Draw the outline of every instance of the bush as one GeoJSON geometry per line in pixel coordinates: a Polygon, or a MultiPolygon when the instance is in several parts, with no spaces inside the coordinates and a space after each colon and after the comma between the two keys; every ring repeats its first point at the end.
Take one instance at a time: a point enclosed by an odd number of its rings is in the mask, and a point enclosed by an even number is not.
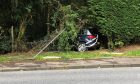
{"type": "Polygon", "coordinates": [[[59,39],[58,42],[59,50],[63,50],[61,51],[65,50],[68,51],[72,49],[73,45],[74,42],[76,37],[77,37],[77,31],[76,22],[75,21],[78,16],[78,15],[79,14],[72,10],[72,9],[70,5],[66,6],[64,6],[61,8],[61,12],[62,11],[64,16],[62,17],[64,18],[63,23],[64,21],[63,27],[66,28],[65,32],[63,33],[62,34],[59,39]]]}
{"type": "Polygon", "coordinates": [[[11,42],[9,38],[8,37],[4,37],[6,38],[1,39],[0,44],[0,53],[3,54],[11,51],[11,42]]]}
{"type": "Polygon", "coordinates": [[[86,6],[88,10],[86,17],[89,21],[89,23],[92,23],[92,25],[96,25],[100,27],[100,29],[97,29],[105,36],[107,36],[108,40],[108,47],[110,48],[114,48],[116,44],[118,46],[123,46],[124,44],[122,43],[128,43],[133,39],[136,37],[140,37],[140,5],[139,7],[140,0],[88,0],[87,6],[86,6]]]}

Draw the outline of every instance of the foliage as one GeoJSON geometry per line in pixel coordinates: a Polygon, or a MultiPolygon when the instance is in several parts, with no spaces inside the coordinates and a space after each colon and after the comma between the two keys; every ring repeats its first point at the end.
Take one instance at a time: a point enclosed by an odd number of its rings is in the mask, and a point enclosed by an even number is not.
{"type": "Polygon", "coordinates": [[[4,30],[1,26],[0,29],[0,54],[3,53],[3,54],[7,52],[11,51],[11,46],[10,43],[11,45],[10,37],[9,39],[7,32],[9,31],[4,30]]]}
{"type": "Polygon", "coordinates": [[[138,36],[139,36],[140,28],[140,5],[140,1],[138,0],[88,0],[88,7],[87,5],[88,10],[87,17],[89,21],[89,23],[92,23],[93,21],[93,25],[96,25],[100,27],[99,31],[104,35],[108,37],[108,47],[110,48],[114,48],[114,43],[117,41],[121,41],[125,43],[128,43],[133,39],[138,36]]]}
{"type": "Polygon", "coordinates": [[[9,38],[7,37],[9,36],[2,36],[4,37],[0,39],[0,53],[5,53],[11,51],[11,46],[10,48],[11,44],[10,46],[11,42],[9,38]]]}
{"type": "Polygon", "coordinates": [[[60,36],[58,44],[59,46],[59,50],[70,50],[71,49],[76,37],[77,37],[77,32],[76,21],[75,23],[77,16],[78,18],[78,13],[76,13],[76,12],[72,10],[70,5],[66,6],[64,6],[60,9],[62,12],[64,16],[63,17],[64,25],[63,23],[64,27],[65,28],[66,28],[65,32],[60,36]]]}
{"type": "Polygon", "coordinates": [[[10,37],[11,38],[10,34],[10,30],[11,26],[14,26],[15,50],[23,51],[26,47],[27,42],[35,42],[46,36],[48,37],[44,39],[48,39],[48,38],[51,34],[52,33],[57,32],[62,29],[66,28],[66,30],[60,37],[57,42],[58,48],[60,50],[70,50],[80,28],[90,25],[91,26],[97,27],[97,30],[103,35],[107,37],[108,43],[108,48],[113,49],[116,47],[122,47],[122,46],[130,43],[135,41],[139,41],[140,37],[140,0],[1,0],[0,7],[0,26],[4,32],[1,37],[1,31],[0,34],[0,51],[4,50],[9,51],[11,50],[11,47],[7,47],[11,45],[10,37]],[[7,36],[4,39],[3,36],[7,36]]]}

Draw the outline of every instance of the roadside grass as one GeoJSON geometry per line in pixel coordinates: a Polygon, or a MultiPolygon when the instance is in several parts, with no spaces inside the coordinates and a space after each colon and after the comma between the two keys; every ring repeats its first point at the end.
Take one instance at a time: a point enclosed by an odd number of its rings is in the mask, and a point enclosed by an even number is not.
{"type": "Polygon", "coordinates": [[[123,53],[109,52],[94,51],[90,52],[92,51],[82,52],[73,52],[75,51],[67,52],[50,52],[44,53],[40,55],[35,59],[40,60],[65,60],[80,59],[94,59],[107,58],[122,57],[140,57],[140,50],[134,50],[132,51],[128,51],[123,53]],[[44,57],[48,57],[48,56],[51,57],[49,56],[53,57],[50,59],[48,58],[48,59],[44,57]],[[56,57],[60,57],[60,59],[56,58],[52,59],[54,57],[52,56],[56,57]]]}
{"type": "MultiPolygon", "coordinates": [[[[47,60],[54,61],[58,60],[61,61],[65,61],[79,59],[84,59],[82,60],[86,59],[84,60],[89,59],[94,59],[107,58],[122,57],[140,57],[140,48],[139,50],[125,51],[127,52],[120,53],[105,51],[97,50],[99,51],[94,51],[78,52],[73,52],[75,51],[67,52],[44,52],[34,59],[34,61],[42,61],[47,60]],[[48,57],[50,58],[47,58],[48,57]]],[[[32,61],[30,60],[32,57],[32,60],[35,53],[16,53],[14,54],[10,54],[0,55],[0,63],[15,62],[19,62],[32,61]]]]}
{"type": "Polygon", "coordinates": [[[140,57],[140,48],[139,50],[135,50],[129,51],[124,54],[127,56],[136,57],[140,57]]]}
{"type": "MultiPolygon", "coordinates": [[[[46,57],[51,56],[53,59],[53,56],[57,57],[55,56],[60,57],[60,60],[64,60],[75,59],[85,59],[94,58],[98,58],[102,56],[98,56],[101,54],[99,53],[85,52],[74,52],[70,51],[72,52],[50,52],[44,53],[38,56],[37,59],[41,60],[45,59],[43,58],[46,57]]],[[[108,56],[107,54],[106,56],[108,56]]],[[[57,58],[56,60],[58,60],[57,58]]]]}
{"type": "Polygon", "coordinates": [[[23,54],[17,53],[15,54],[10,54],[0,55],[0,63],[4,63],[7,62],[5,63],[10,62],[16,62],[27,61],[30,56],[25,55],[27,54],[21,53],[23,54]]]}

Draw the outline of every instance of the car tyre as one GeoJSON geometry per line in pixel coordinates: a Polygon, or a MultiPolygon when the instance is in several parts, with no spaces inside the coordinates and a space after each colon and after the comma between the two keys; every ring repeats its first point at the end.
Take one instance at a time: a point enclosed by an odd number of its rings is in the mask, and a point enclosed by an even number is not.
{"type": "Polygon", "coordinates": [[[78,46],[77,50],[80,52],[83,52],[87,50],[87,48],[85,44],[84,43],[80,43],[78,46]]]}

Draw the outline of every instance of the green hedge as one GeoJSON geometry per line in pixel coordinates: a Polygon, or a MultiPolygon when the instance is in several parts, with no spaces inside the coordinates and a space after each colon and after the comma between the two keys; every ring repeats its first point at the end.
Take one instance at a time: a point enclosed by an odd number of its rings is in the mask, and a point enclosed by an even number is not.
{"type": "Polygon", "coordinates": [[[115,46],[115,44],[122,46],[122,44],[126,44],[128,43],[137,37],[139,38],[140,36],[140,0],[88,0],[86,8],[86,12],[85,15],[87,20],[88,18],[89,23],[93,23],[91,24],[99,26],[99,32],[108,37],[108,47],[113,49],[115,46]]]}

